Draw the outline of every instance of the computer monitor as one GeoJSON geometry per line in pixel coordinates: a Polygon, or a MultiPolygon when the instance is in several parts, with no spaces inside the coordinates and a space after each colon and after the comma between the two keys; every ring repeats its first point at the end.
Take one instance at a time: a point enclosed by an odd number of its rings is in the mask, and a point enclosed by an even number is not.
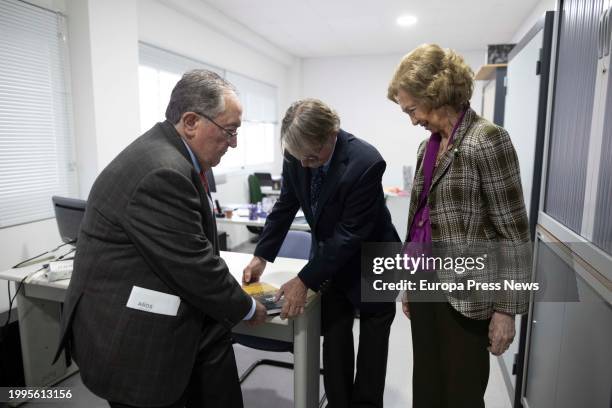
{"type": "Polygon", "coordinates": [[[265,173],[255,172],[254,174],[257,178],[259,181],[261,186],[272,186],[273,184],[271,173],[265,173]]]}
{"type": "Polygon", "coordinates": [[[216,184],[214,176],[212,169],[209,169],[209,170],[205,172],[205,175],[208,183],[209,189],[211,193],[216,192],[216,184]]]}
{"type": "Polygon", "coordinates": [[[84,215],[86,204],[85,200],[63,197],[53,195],[52,200],[56,217],[56,221],[61,238],[64,243],[72,243],[76,242],[80,227],[80,225],[84,215]]]}

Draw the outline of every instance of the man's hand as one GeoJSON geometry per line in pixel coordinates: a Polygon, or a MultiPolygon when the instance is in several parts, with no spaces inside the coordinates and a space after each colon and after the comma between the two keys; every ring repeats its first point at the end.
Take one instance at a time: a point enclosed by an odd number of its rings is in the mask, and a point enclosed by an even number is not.
{"type": "Polygon", "coordinates": [[[253,327],[261,324],[265,322],[267,317],[267,311],[265,307],[265,306],[258,301],[256,301],[256,308],[254,313],[252,317],[247,321],[246,322],[248,325],[253,327]]]}
{"type": "Polygon", "coordinates": [[[512,342],[515,335],[515,323],[514,316],[499,312],[494,312],[491,319],[489,327],[489,333],[488,333],[490,345],[487,349],[494,355],[498,356],[504,353],[512,342]]]}
{"type": "Polygon", "coordinates": [[[281,286],[275,297],[275,301],[277,301],[284,295],[284,301],[280,316],[283,319],[295,317],[303,313],[306,301],[308,288],[304,284],[299,277],[295,277],[281,286]]]}
{"type": "Polygon", "coordinates": [[[243,283],[249,283],[258,282],[265,268],[267,261],[259,256],[254,256],[247,266],[243,269],[243,283]]]}

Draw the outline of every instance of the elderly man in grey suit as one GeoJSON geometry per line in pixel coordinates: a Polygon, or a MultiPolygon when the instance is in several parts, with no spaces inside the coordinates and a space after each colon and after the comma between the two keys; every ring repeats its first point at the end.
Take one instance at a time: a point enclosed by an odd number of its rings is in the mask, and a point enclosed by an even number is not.
{"type": "Polygon", "coordinates": [[[73,274],[65,301],[60,350],[68,347],[79,366],[84,384],[97,395],[108,400],[111,407],[242,407],[243,403],[230,336],[230,328],[243,319],[255,324],[265,321],[265,308],[246,294],[219,255],[215,221],[204,172],[217,165],[229,147],[236,147],[236,132],[241,123],[242,108],[232,85],[214,73],[202,69],[186,73],[174,88],[166,112],[166,121],[157,124],[122,151],[101,173],[92,187],[78,241],[73,274]]]}

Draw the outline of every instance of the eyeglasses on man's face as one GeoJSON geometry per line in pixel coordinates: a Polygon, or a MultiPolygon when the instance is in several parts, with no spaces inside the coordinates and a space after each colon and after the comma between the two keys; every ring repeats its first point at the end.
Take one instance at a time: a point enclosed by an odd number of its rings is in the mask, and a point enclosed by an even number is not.
{"type": "Polygon", "coordinates": [[[224,127],[220,125],[216,122],[209,116],[200,112],[194,112],[197,114],[203,117],[212,123],[218,128],[223,131],[226,136],[228,140],[230,140],[237,137],[238,133],[237,129],[231,130],[224,127]]]}

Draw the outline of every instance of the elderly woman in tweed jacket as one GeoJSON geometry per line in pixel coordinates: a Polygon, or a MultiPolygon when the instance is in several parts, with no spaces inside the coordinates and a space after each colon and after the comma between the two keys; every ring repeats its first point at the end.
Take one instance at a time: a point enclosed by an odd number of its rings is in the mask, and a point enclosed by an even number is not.
{"type": "MultiPolygon", "coordinates": [[[[454,244],[495,243],[510,245],[529,245],[529,232],[521,185],[517,156],[507,132],[476,114],[469,106],[473,88],[473,73],[459,54],[434,44],[426,44],[415,49],[404,57],[395,72],[388,88],[388,98],[399,105],[415,126],[422,126],[432,134],[420,144],[417,156],[417,168],[412,192],[406,241],[430,244],[454,244]]],[[[404,301],[403,311],[411,320],[414,356],[413,389],[414,407],[484,407],[484,397],[489,375],[489,352],[498,356],[507,349],[515,334],[514,315],[527,312],[526,298],[473,301],[447,296],[447,302],[429,303],[404,301]]]]}

